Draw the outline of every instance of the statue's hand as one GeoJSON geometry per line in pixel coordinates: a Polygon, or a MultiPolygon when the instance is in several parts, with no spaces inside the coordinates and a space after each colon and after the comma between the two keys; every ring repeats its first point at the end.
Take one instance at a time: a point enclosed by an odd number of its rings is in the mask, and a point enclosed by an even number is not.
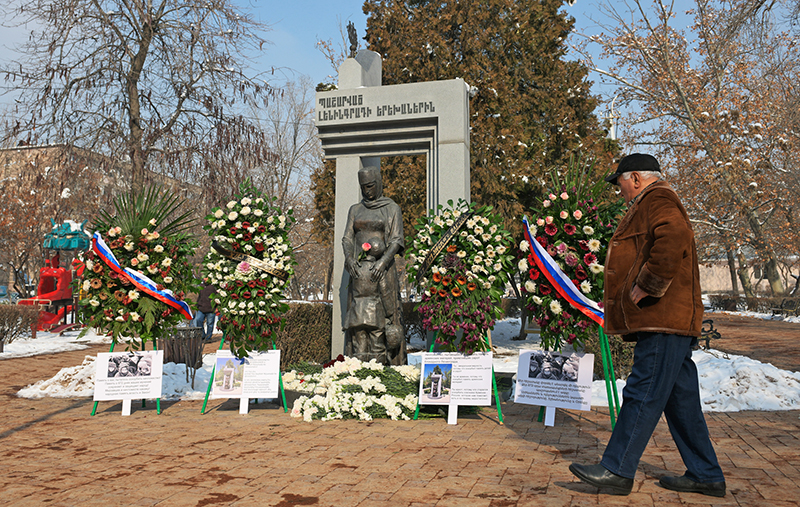
{"type": "Polygon", "coordinates": [[[345,259],[345,268],[352,278],[358,278],[358,268],[361,266],[359,261],[354,258],[350,257],[345,259]]]}
{"type": "Polygon", "coordinates": [[[370,269],[370,280],[374,283],[380,281],[383,277],[386,271],[386,262],[383,257],[380,260],[376,261],[370,269]]]}

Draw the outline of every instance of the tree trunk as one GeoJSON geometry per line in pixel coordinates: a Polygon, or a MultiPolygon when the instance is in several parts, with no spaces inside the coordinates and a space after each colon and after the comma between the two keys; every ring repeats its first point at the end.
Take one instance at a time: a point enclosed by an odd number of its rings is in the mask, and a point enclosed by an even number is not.
{"type": "Polygon", "coordinates": [[[764,266],[765,275],[768,280],[773,296],[780,297],[784,295],[785,291],[782,279],[779,272],[775,258],[771,257],[764,266]]]}
{"type": "Polygon", "coordinates": [[[142,29],[142,34],[140,44],[137,52],[131,59],[131,66],[127,81],[127,90],[129,105],[129,116],[128,120],[130,132],[128,143],[129,154],[131,159],[132,169],[131,189],[134,194],[139,193],[144,186],[144,175],[146,158],[143,146],[143,132],[141,112],[141,101],[138,86],[140,77],[149,53],[149,49],[153,35],[153,26],[148,22],[144,22],[142,29]]]}
{"type": "Polygon", "coordinates": [[[518,334],[516,338],[518,340],[525,340],[527,336],[525,332],[527,321],[531,316],[524,301],[520,299],[521,303],[520,307],[521,315],[521,326],[518,334]]]}
{"type": "Polygon", "coordinates": [[[732,292],[734,295],[738,295],[739,291],[737,276],[736,265],[736,261],[734,252],[733,247],[728,246],[726,250],[726,253],[732,287],[732,292]]]}
{"type": "Polygon", "coordinates": [[[325,276],[325,289],[323,299],[327,300],[331,299],[332,283],[333,266],[334,262],[332,257],[328,265],[325,276]]]}
{"type": "Polygon", "coordinates": [[[739,263],[738,275],[740,280],[745,297],[748,301],[754,301],[755,294],[747,271],[747,262],[743,254],[740,250],[737,254],[739,263]]]}

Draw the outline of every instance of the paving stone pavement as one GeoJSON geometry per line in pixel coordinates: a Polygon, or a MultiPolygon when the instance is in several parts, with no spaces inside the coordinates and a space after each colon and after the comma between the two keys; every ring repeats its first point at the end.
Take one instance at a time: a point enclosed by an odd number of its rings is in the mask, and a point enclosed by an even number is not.
{"type": "Polygon", "coordinates": [[[558,410],[554,428],[537,421],[538,407],[503,403],[504,424],[500,425],[494,408],[486,408],[478,414],[460,417],[457,425],[447,425],[445,418],[405,422],[380,421],[301,422],[271,403],[252,404],[249,415],[238,414],[238,400],[210,400],[206,415],[200,415],[202,401],[162,402],[159,416],[152,400],[144,407],[134,401],[132,416],[122,418],[120,402],[101,402],[94,417],[91,399],[20,399],[15,394],[21,387],[55,374],[61,367],[79,364],[85,355],[106,350],[98,349],[0,361],[0,505],[27,506],[268,506],[283,507],[304,505],[377,507],[562,506],[624,505],[643,506],[779,506],[800,505],[800,411],[715,413],[705,415],[727,480],[728,494],[723,499],[668,491],[656,486],[657,478],[667,473],[680,474],[684,468],[662,419],[642,459],[631,496],[612,496],[577,481],[568,470],[570,462],[597,463],[611,432],[607,408],[582,411],[558,410]]]}

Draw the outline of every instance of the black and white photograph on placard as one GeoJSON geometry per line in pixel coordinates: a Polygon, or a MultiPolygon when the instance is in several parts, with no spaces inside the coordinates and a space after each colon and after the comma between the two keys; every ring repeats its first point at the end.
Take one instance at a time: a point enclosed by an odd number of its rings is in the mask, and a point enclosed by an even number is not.
{"type": "Polygon", "coordinates": [[[119,355],[113,355],[108,359],[107,366],[107,378],[136,377],[146,377],[152,374],[155,353],[152,351],[142,351],[138,352],[129,352],[119,355]]]}

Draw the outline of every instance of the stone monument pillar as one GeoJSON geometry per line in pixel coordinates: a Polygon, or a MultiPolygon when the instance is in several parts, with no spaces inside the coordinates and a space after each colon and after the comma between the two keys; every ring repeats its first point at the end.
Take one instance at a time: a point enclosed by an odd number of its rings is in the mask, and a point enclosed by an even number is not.
{"type": "Polygon", "coordinates": [[[344,254],[339,246],[350,206],[362,200],[357,175],[361,167],[380,166],[380,157],[422,154],[427,155],[427,209],[434,210],[448,200],[469,199],[469,123],[468,86],[461,79],[385,86],[381,86],[381,59],[379,53],[362,49],[355,57],[346,59],[339,69],[339,89],[316,94],[316,109],[315,120],[326,159],[336,159],[333,289],[332,358],[344,352],[345,339],[342,323],[346,308],[349,275],[344,268],[344,254]]]}

